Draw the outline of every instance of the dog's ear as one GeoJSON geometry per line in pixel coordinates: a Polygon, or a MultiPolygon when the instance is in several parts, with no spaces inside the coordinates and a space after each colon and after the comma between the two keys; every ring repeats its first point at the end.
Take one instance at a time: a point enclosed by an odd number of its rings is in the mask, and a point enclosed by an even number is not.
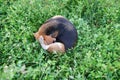
{"type": "Polygon", "coordinates": [[[50,35],[52,36],[50,37],[56,38],[58,35],[58,31],[56,31],[50,35]]]}
{"type": "Polygon", "coordinates": [[[39,36],[38,32],[34,33],[33,34],[36,39],[40,38],[39,37],[39,36]]]}

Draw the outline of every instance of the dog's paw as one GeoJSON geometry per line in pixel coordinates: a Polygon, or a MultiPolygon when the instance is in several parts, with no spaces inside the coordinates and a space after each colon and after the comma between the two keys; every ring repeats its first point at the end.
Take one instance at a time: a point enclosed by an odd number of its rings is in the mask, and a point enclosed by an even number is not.
{"type": "Polygon", "coordinates": [[[39,40],[41,44],[44,44],[44,40],[43,36],[40,36],[39,40]]]}

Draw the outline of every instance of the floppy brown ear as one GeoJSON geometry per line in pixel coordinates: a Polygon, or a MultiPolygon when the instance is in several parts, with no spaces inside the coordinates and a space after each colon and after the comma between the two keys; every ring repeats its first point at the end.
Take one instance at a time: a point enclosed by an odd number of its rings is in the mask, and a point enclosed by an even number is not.
{"type": "Polygon", "coordinates": [[[50,35],[53,36],[51,37],[56,38],[58,35],[58,31],[56,31],[50,35]]]}

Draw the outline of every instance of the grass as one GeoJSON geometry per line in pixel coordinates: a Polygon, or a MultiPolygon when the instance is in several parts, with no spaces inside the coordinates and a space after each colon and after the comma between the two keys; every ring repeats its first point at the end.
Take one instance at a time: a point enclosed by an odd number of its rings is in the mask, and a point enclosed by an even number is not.
{"type": "Polygon", "coordinates": [[[28,80],[32,79],[41,80],[68,80],[66,79],[75,80],[120,80],[120,7],[119,5],[120,1],[112,0],[72,0],[17,0],[0,0],[0,80],[28,80]],[[37,31],[44,21],[55,15],[60,15],[64,16],[70,20],[76,27],[78,32],[78,42],[75,48],[67,51],[64,55],[50,54],[43,50],[33,36],[33,33],[37,31]]]}

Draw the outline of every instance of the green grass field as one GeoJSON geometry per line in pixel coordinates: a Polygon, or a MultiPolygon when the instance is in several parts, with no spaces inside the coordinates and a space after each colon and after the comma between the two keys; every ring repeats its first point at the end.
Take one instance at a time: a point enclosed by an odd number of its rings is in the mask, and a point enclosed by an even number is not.
{"type": "Polygon", "coordinates": [[[0,0],[0,80],[120,80],[120,0],[0,0]],[[78,34],[78,42],[74,49],[68,50],[64,55],[56,54],[50,54],[42,49],[39,43],[35,39],[33,35],[45,21],[51,17],[56,15],[61,15],[69,19],[75,26],[77,30],[78,34]]]}

